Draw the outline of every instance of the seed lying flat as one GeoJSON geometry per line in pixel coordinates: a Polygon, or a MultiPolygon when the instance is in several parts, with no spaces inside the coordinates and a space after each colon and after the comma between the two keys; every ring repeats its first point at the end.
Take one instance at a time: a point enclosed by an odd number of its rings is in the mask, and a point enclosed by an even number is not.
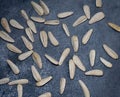
{"type": "Polygon", "coordinates": [[[118,59],[118,54],[114,51],[108,46],[105,44],[103,44],[103,47],[107,54],[114,59],[118,59]]]}
{"type": "Polygon", "coordinates": [[[103,71],[101,70],[96,69],[92,70],[85,72],[85,75],[92,76],[103,76],[103,71]]]}
{"type": "Polygon", "coordinates": [[[4,29],[9,33],[11,32],[11,31],[8,21],[4,16],[1,20],[1,24],[4,29]]]}
{"type": "Polygon", "coordinates": [[[85,14],[88,20],[89,18],[90,20],[90,7],[88,5],[84,5],[83,8],[85,14]]]}
{"type": "Polygon", "coordinates": [[[40,56],[37,52],[33,52],[32,57],[34,61],[38,66],[41,70],[42,67],[42,61],[40,56]]]}
{"type": "Polygon", "coordinates": [[[73,13],[72,11],[67,11],[69,12],[64,12],[58,13],[57,17],[58,15],[58,18],[66,18],[74,14],[73,13]]]}
{"type": "Polygon", "coordinates": [[[18,97],[22,97],[23,93],[23,86],[20,84],[18,84],[17,87],[18,97]]]}
{"type": "Polygon", "coordinates": [[[50,41],[54,46],[58,46],[59,44],[59,42],[58,41],[52,33],[52,31],[51,33],[49,30],[48,35],[50,41]]]}
{"type": "Polygon", "coordinates": [[[42,80],[38,82],[37,81],[36,86],[42,86],[46,84],[51,80],[52,80],[52,78],[54,77],[51,76],[47,77],[43,79],[40,79],[42,80]]]}
{"type": "Polygon", "coordinates": [[[93,32],[93,29],[89,29],[91,30],[87,30],[89,31],[83,36],[82,41],[83,44],[87,44],[87,43],[89,40],[93,32]]]}
{"type": "Polygon", "coordinates": [[[6,60],[6,61],[14,73],[15,74],[19,74],[20,72],[19,68],[10,60],[6,60]]]}
{"type": "Polygon", "coordinates": [[[60,94],[64,94],[63,93],[65,89],[66,83],[66,79],[65,78],[61,78],[60,81],[60,94]]]}
{"type": "Polygon", "coordinates": [[[32,15],[31,19],[36,22],[40,23],[45,22],[45,19],[40,17],[33,17],[32,15]]]}
{"type": "Polygon", "coordinates": [[[76,55],[74,55],[73,58],[73,60],[76,65],[80,70],[85,71],[86,71],[86,69],[79,57],[76,55]]]}
{"type": "Polygon", "coordinates": [[[0,79],[0,85],[8,83],[10,79],[8,78],[4,78],[0,79]]]}
{"type": "Polygon", "coordinates": [[[112,67],[112,63],[108,61],[102,57],[100,57],[100,60],[106,67],[111,68],[112,67]]]}
{"type": "Polygon", "coordinates": [[[21,10],[21,15],[22,15],[24,19],[29,20],[29,18],[25,10],[21,10]]]}
{"type": "Polygon", "coordinates": [[[52,94],[49,92],[45,92],[47,93],[42,94],[39,96],[37,97],[52,97],[52,94]]]}
{"type": "Polygon", "coordinates": [[[36,27],[33,21],[31,20],[27,20],[27,24],[31,30],[35,33],[37,33],[36,27]]]}
{"type": "Polygon", "coordinates": [[[96,0],[96,7],[102,7],[102,0],[96,0]]]}
{"type": "Polygon", "coordinates": [[[108,25],[113,29],[119,32],[120,32],[120,26],[117,25],[113,23],[109,22],[108,25]]]}
{"type": "Polygon", "coordinates": [[[22,85],[23,84],[27,84],[29,82],[28,79],[18,79],[20,80],[15,80],[8,83],[8,85],[12,85],[21,84],[22,85]]]}
{"type": "Polygon", "coordinates": [[[18,59],[22,61],[23,60],[24,60],[30,56],[33,52],[34,51],[28,51],[24,53],[23,53],[18,56],[18,59]]]}
{"type": "Polygon", "coordinates": [[[79,25],[87,20],[87,18],[84,14],[83,16],[81,16],[73,23],[73,27],[75,27],[79,25]]]}
{"type": "Polygon", "coordinates": [[[47,20],[43,23],[49,25],[59,25],[60,23],[60,21],[58,20],[47,20]]]}
{"type": "Polygon", "coordinates": [[[30,28],[26,28],[25,30],[26,34],[31,41],[32,42],[34,42],[34,38],[33,33],[30,28]]]}
{"type": "Polygon", "coordinates": [[[65,48],[61,55],[61,56],[59,60],[59,65],[62,65],[65,59],[66,59],[70,52],[70,48],[65,48]]]}
{"type": "Polygon", "coordinates": [[[36,81],[40,81],[41,79],[41,77],[39,73],[35,67],[36,66],[31,66],[31,68],[32,74],[34,78],[36,81]]]}
{"type": "Polygon", "coordinates": [[[90,19],[89,24],[92,24],[97,22],[103,19],[104,19],[105,15],[103,12],[99,12],[97,13],[90,19]]]}
{"type": "Polygon", "coordinates": [[[75,35],[73,35],[71,39],[72,47],[73,45],[74,52],[77,52],[79,48],[79,41],[77,36],[75,35]]]}
{"type": "Polygon", "coordinates": [[[24,29],[24,28],[19,22],[14,19],[11,19],[10,22],[11,26],[13,26],[15,28],[20,29],[24,29]]]}
{"type": "Polygon", "coordinates": [[[62,27],[65,33],[69,38],[70,34],[70,33],[68,28],[66,24],[64,24],[63,22],[62,27]]]}
{"type": "Polygon", "coordinates": [[[88,88],[85,83],[81,80],[79,80],[79,83],[83,91],[85,97],[90,97],[90,92],[88,88]]]}
{"type": "Polygon", "coordinates": [[[15,40],[5,32],[4,31],[0,31],[0,38],[1,38],[6,41],[11,42],[15,42],[15,40]]]}
{"type": "Polygon", "coordinates": [[[94,66],[95,60],[96,52],[93,48],[93,50],[90,50],[89,57],[90,61],[90,65],[93,66],[94,66]]]}

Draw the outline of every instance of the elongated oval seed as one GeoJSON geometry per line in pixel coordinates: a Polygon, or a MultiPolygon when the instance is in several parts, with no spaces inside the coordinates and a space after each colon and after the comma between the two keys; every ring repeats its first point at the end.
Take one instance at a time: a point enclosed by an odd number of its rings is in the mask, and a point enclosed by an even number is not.
{"type": "Polygon", "coordinates": [[[45,54],[45,57],[52,63],[56,65],[58,65],[59,62],[55,59],[47,54],[45,54]]]}
{"type": "Polygon", "coordinates": [[[29,20],[29,18],[25,10],[21,10],[21,15],[22,15],[24,19],[29,20]]]}
{"type": "Polygon", "coordinates": [[[63,93],[65,89],[66,83],[66,79],[65,78],[61,78],[60,81],[60,94],[64,94],[63,93]]]}
{"type": "Polygon", "coordinates": [[[103,76],[103,71],[101,70],[96,69],[92,70],[85,72],[85,75],[92,76],[103,76]]]}
{"type": "Polygon", "coordinates": [[[70,33],[68,28],[66,24],[64,23],[63,22],[62,27],[65,33],[69,38],[70,34],[70,33]]]}
{"type": "Polygon", "coordinates": [[[87,20],[87,18],[84,14],[83,16],[81,16],[73,23],[73,27],[75,27],[79,25],[87,20]]]}
{"type": "Polygon", "coordinates": [[[49,92],[45,92],[47,93],[42,94],[39,96],[37,97],[52,97],[52,94],[49,92]]]}
{"type": "Polygon", "coordinates": [[[24,28],[19,22],[14,19],[11,19],[10,22],[11,26],[13,26],[15,28],[20,29],[24,29],[24,28]]]}
{"type": "Polygon", "coordinates": [[[83,91],[85,97],[90,97],[90,92],[88,88],[85,83],[81,80],[79,80],[79,83],[83,91]]]}
{"type": "Polygon", "coordinates": [[[52,31],[51,33],[49,30],[48,35],[50,41],[54,46],[58,46],[59,44],[59,42],[58,41],[52,33],[52,31]]]}
{"type": "Polygon", "coordinates": [[[20,72],[19,68],[10,60],[7,60],[7,62],[10,67],[14,73],[15,74],[19,74],[20,72]]]}
{"type": "Polygon", "coordinates": [[[64,12],[58,13],[57,17],[58,15],[58,18],[66,18],[74,14],[73,13],[72,11],[67,11],[69,12],[64,12]]]}
{"type": "Polygon", "coordinates": [[[118,59],[118,54],[108,46],[105,44],[103,44],[103,47],[106,52],[110,57],[114,59],[118,59]]]}
{"type": "Polygon", "coordinates": [[[43,79],[40,79],[42,80],[38,82],[37,81],[36,86],[40,86],[40,87],[44,85],[50,81],[50,79],[51,81],[53,77],[52,76],[48,76],[50,77],[47,77],[43,79]]]}
{"type": "Polygon", "coordinates": [[[88,20],[89,18],[90,20],[90,7],[88,5],[84,5],[83,8],[85,14],[88,20]]]}
{"type": "Polygon", "coordinates": [[[35,33],[37,33],[36,27],[33,21],[31,20],[27,20],[27,24],[30,29],[35,33]]]}
{"type": "Polygon", "coordinates": [[[102,7],[102,0],[96,0],[96,7],[102,7]]]}
{"type": "Polygon", "coordinates": [[[89,40],[93,32],[93,29],[89,29],[91,30],[87,30],[89,31],[83,36],[82,41],[83,44],[87,44],[87,43],[89,40]]]}
{"type": "Polygon", "coordinates": [[[5,32],[4,31],[0,31],[0,38],[1,38],[6,41],[11,42],[15,42],[15,40],[5,32]]]}
{"type": "Polygon", "coordinates": [[[25,30],[26,34],[31,41],[32,42],[34,42],[34,38],[33,33],[30,28],[26,28],[25,30]]]}
{"type": "Polygon", "coordinates": [[[61,55],[61,56],[59,60],[59,65],[62,65],[65,59],[66,59],[70,52],[70,48],[65,48],[61,55]]]}
{"type": "Polygon", "coordinates": [[[36,22],[40,23],[45,22],[45,19],[40,17],[33,17],[32,15],[31,19],[36,22]]]}
{"type": "Polygon", "coordinates": [[[90,61],[90,65],[93,66],[94,66],[95,60],[96,52],[93,48],[93,50],[90,50],[89,57],[90,61]]]}
{"type": "Polygon", "coordinates": [[[113,29],[119,32],[120,32],[120,26],[117,25],[113,23],[109,22],[108,25],[113,29]]]}
{"type": "Polygon", "coordinates": [[[8,83],[8,85],[12,85],[21,84],[27,84],[29,82],[28,79],[18,79],[20,80],[15,80],[8,83]]]}
{"type": "Polygon", "coordinates": [[[46,20],[44,23],[44,24],[49,25],[59,25],[60,23],[60,21],[58,20],[46,20]]]}
{"type": "Polygon", "coordinates": [[[9,78],[4,78],[0,79],[0,85],[8,83],[10,80],[9,78]]]}
{"type": "Polygon", "coordinates": [[[112,63],[108,61],[102,57],[100,57],[100,60],[106,67],[111,68],[112,67],[112,63]]]}
{"type": "Polygon", "coordinates": [[[22,97],[23,95],[23,86],[20,84],[18,84],[17,87],[18,97],[22,97]]]}
{"type": "Polygon", "coordinates": [[[11,32],[11,31],[8,21],[4,16],[1,20],[1,24],[4,29],[9,33],[11,32]]]}
{"type": "Polygon", "coordinates": [[[18,48],[12,44],[11,43],[7,43],[7,48],[11,51],[17,53],[22,53],[22,51],[18,48]]]}
{"type": "Polygon", "coordinates": [[[99,12],[97,13],[90,19],[89,24],[92,24],[97,22],[103,19],[104,19],[105,15],[103,12],[99,12]]]}
{"type": "Polygon", "coordinates": [[[39,73],[35,67],[36,66],[31,66],[31,68],[32,74],[34,78],[36,81],[40,81],[41,79],[41,77],[39,73]]]}
{"type": "Polygon", "coordinates": [[[30,56],[33,52],[34,51],[28,51],[24,53],[23,53],[18,56],[18,59],[22,61],[23,60],[24,60],[30,56]]]}

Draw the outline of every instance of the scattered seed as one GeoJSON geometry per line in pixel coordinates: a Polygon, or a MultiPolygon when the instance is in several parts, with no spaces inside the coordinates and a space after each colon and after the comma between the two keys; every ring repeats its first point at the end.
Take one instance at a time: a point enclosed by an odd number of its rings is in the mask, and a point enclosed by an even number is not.
{"type": "Polygon", "coordinates": [[[34,38],[33,33],[30,28],[26,28],[25,30],[26,34],[31,41],[32,42],[34,42],[34,38]]]}
{"type": "Polygon", "coordinates": [[[21,84],[27,84],[29,82],[28,79],[18,79],[20,80],[15,80],[8,83],[8,85],[12,85],[21,84]]]}
{"type": "Polygon", "coordinates": [[[49,92],[45,92],[47,93],[42,94],[39,96],[37,97],[52,97],[52,94],[49,92]]]}
{"type": "Polygon", "coordinates": [[[66,24],[65,25],[63,22],[62,27],[65,33],[68,37],[70,37],[70,33],[66,24]]]}
{"type": "Polygon", "coordinates": [[[60,21],[58,20],[47,20],[43,23],[49,25],[59,25],[60,23],[60,21]]]}
{"type": "Polygon", "coordinates": [[[10,79],[8,78],[4,78],[0,79],[0,85],[8,83],[10,79]]]}
{"type": "Polygon", "coordinates": [[[88,20],[89,18],[90,20],[90,7],[88,5],[84,5],[83,8],[85,14],[88,20]]]}
{"type": "Polygon", "coordinates": [[[106,67],[111,68],[112,67],[112,63],[106,60],[102,57],[100,57],[100,60],[106,67]]]}
{"type": "Polygon", "coordinates": [[[101,70],[96,69],[92,70],[85,72],[85,75],[92,76],[103,76],[103,71],[101,70]]]}
{"type": "Polygon", "coordinates": [[[65,89],[66,83],[66,79],[65,78],[61,78],[60,81],[60,94],[64,94],[63,93],[65,89]]]}
{"type": "Polygon", "coordinates": [[[45,19],[40,17],[31,17],[32,20],[36,22],[41,23],[45,22],[45,19]]]}
{"type": "Polygon", "coordinates": [[[74,14],[73,13],[72,11],[67,11],[69,12],[62,12],[57,15],[59,19],[60,18],[66,18],[74,14]]]}
{"type": "Polygon", "coordinates": [[[90,61],[90,65],[93,66],[94,66],[95,60],[96,52],[93,48],[93,50],[90,50],[89,57],[90,61]]]}
{"type": "Polygon", "coordinates": [[[17,87],[18,97],[22,97],[23,93],[23,86],[20,84],[18,84],[17,87]]]}
{"type": "Polygon", "coordinates": [[[102,0],[96,0],[96,7],[102,7],[102,0]]]}
{"type": "Polygon", "coordinates": [[[22,15],[24,19],[29,20],[29,18],[25,10],[21,10],[21,15],[22,15]]]}
{"type": "Polygon", "coordinates": [[[35,33],[37,33],[36,27],[33,21],[31,20],[27,20],[27,24],[31,30],[35,33]]]}
{"type": "Polygon", "coordinates": [[[108,25],[113,29],[119,32],[120,32],[120,26],[117,25],[113,23],[109,22],[108,25]]]}

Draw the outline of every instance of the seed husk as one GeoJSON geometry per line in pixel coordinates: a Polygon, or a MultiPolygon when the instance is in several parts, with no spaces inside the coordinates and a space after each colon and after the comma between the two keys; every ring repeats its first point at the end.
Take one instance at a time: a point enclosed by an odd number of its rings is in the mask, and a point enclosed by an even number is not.
{"type": "Polygon", "coordinates": [[[70,37],[70,33],[68,27],[64,22],[62,25],[62,27],[65,33],[68,37],[70,37]]]}
{"type": "Polygon", "coordinates": [[[33,33],[30,28],[26,28],[25,30],[26,34],[32,43],[33,41],[34,43],[34,38],[33,33]]]}
{"type": "Polygon", "coordinates": [[[93,69],[95,70],[92,70],[85,72],[85,75],[92,76],[103,76],[103,71],[98,69],[93,69]]]}
{"type": "Polygon", "coordinates": [[[8,83],[10,80],[9,78],[4,78],[0,79],[0,85],[8,83]]]}
{"type": "Polygon", "coordinates": [[[93,68],[95,61],[96,51],[93,49],[91,50],[90,51],[89,56],[90,62],[90,64],[93,68]]]}
{"type": "Polygon", "coordinates": [[[31,19],[36,22],[41,23],[45,22],[45,19],[40,17],[33,17],[32,15],[31,19]]]}
{"type": "Polygon", "coordinates": [[[58,18],[66,18],[74,14],[73,13],[72,11],[67,11],[69,12],[64,12],[58,13],[57,17],[58,15],[58,18]]]}
{"type": "Polygon", "coordinates": [[[89,18],[90,20],[90,7],[88,5],[84,5],[83,8],[83,10],[88,20],[89,18]]]}
{"type": "Polygon", "coordinates": [[[17,79],[19,80],[14,80],[8,83],[8,85],[12,85],[21,84],[22,85],[23,84],[27,84],[29,82],[28,79],[17,79]]]}
{"type": "Polygon", "coordinates": [[[96,0],[96,7],[100,7],[98,8],[102,7],[102,0],[96,0]]]}
{"type": "Polygon", "coordinates": [[[44,23],[44,24],[49,25],[59,25],[60,23],[60,21],[58,20],[46,20],[44,23]]]}
{"type": "Polygon", "coordinates": [[[37,33],[36,27],[33,21],[31,20],[27,20],[27,24],[30,29],[35,33],[37,33]]]}
{"type": "Polygon", "coordinates": [[[22,15],[24,19],[29,20],[29,18],[25,10],[21,10],[21,15],[22,15]]]}
{"type": "Polygon", "coordinates": [[[42,94],[39,96],[37,97],[52,97],[52,94],[49,92],[45,92],[47,93],[42,94]]]}
{"type": "Polygon", "coordinates": [[[112,63],[108,61],[102,57],[100,57],[100,60],[106,67],[111,68],[112,68],[112,63]]]}
{"type": "Polygon", "coordinates": [[[110,57],[114,59],[118,59],[119,57],[117,53],[108,46],[105,44],[103,44],[103,47],[106,52],[110,57]]]}
{"type": "Polygon", "coordinates": [[[66,86],[66,79],[65,78],[61,78],[60,81],[60,94],[63,94],[64,91],[66,86]]]}
{"type": "Polygon", "coordinates": [[[120,26],[117,25],[113,23],[109,22],[108,25],[113,29],[119,32],[120,32],[120,26]]]}
{"type": "Polygon", "coordinates": [[[20,84],[18,84],[17,87],[18,97],[22,97],[23,95],[23,86],[20,84]]]}

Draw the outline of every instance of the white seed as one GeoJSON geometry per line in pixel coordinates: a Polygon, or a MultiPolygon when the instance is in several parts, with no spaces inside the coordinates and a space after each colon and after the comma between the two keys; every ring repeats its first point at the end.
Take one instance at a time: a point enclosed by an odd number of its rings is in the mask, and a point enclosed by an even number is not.
{"type": "Polygon", "coordinates": [[[42,16],[40,15],[43,15],[44,12],[42,7],[40,5],[33,1],[31,1],[31,4],[34,9],[38,14],[38,15],[42,16]]]}
{"type": "Polygon", "coordinates": [[[83,16],[81,16],[73,23],[73,27],[75,27],[84,22],[88,19],[87,18],[84,14],[83,16]]]}
{"type": "Polygon", "coordinates": [[[24,44],[25,44],[26,48],[29,48],[27,49],[31,50],[33,49],[33,45],[32,44],[25,36],[21,36],[22,39],[24,44]]]}
{"type": "Polygon", "coordinates": [[[119,32],[120,32],[120,26],[117,25],[113,23],[109,22],[108,25],[113,29],[119,32]]]}
{"type": "Polygon", "coordinates": [[[119,57],[117,53],[108,46],[105,44],[103,44],[103,47],[107,54],[114,59],[118,59],[118,57],[119,57]]]}
{"type": "Polygon", "coordinates": [[[25,30],[26,34],[31,41],[32,42],[34,42],[34,38],[33,33],[30,28],[26,28],[25,30]]]}
{"type": "Polygon", "coordinates": [[[15,28],[20,29],[24,29],[24,28],[19,22],[14,19],[11,19],[10,22],[11,26],[13,26],[15,28]]]}
{"type": "Polygon", "coordinates": [[[102,7],[102,0],[96,0],[96,7],[102,7]]]}
{"type": "Polygon", "coordinates": [[[36,27],[33,21],[31,20],[27,20],[27,24],[30,29],[35,33],[37,33],[36,27]]]}
{"type": "Polygon", "coordinates": [[[42,80],[38,82],[37,81],[36,86],[42,86],[46,84],[51,80],[52,80],[52,78],[54,77],[51,76],[41,79],[42,80]]]}
{"type": "Polygon", "coordinates": [[[41,77],[39,73],[35,67],[35,66],[32,65],[31,68],[32,74],[34,78],[36,81],[40,81],[41,79],[41,77]]]}
{"type": "Polygon", "coordinates": [[[59,42],[58,41],[52,33],[52,31],[51,33],[49,30],[48,35],[50,41],[54,46],[58,46],[59,44],[59,42]]]}
{"type": "Polygon", "coordinates": [[[90,61],[90,65],[93,66],[94,66],[95,60],[96,52],[93,48],[93,50],[90,50],[89,57],[90,61]]]}
{"type": "Polygon", "coordinates": [[[12,44],[11,43],[7,43],[7,48],[11,51],[17,53],[22,53],[22,51],[18,48],[12,44]]]}
{"type": "Polygon", "coordinates": [[[31,19],[36,22],[41,23],[45,22],[45,19],[40,17],[33,17],[32,15],[31,19]]]}
{"type": "Polygon", "coordinates": [[[38,66],[41,70],[42,67],[42,61],[40,56],[37,52],[33,52],[32,57],[34,61],[38,66]]]}
{"type": "Polygon", "coordinates": [[[66,59],[70,52],[70,48],[65,48],[61,55],[61,56],[59,60],[59,65],[62,65],[65,59],[66,59]]]}
{"type": "Polygon", "coordinates": [[[19,74],[20,72],[19,68],[10,60],[7,60],[7,62],[10,67],[14,73],[15,74],[19,74]]]}
{"type": "Polygon", "coordinates": [[[37,97],[52,97],[52,94],[49,92],[45,92],[47,93],[42,94],[39,96],[37,97]]]}
{"type": "Polygon", "coordinates": [[[9,78],[4,78],[0,79],[0,85],[8,83],[10,80],[9,78]]]}
{"type": "Polygon", "coordinates": [[[56,65],[58,65],[59,62],[55,59],[47,54],[45,54],[45,57],[52,63],[56,65]]]}
{"type": "Polygon", "coordinates": [[[22,15],[24,19],[29,20],[29,18],[25,10],[21,10],[21,15],[22,15]]]}
{"type": "Polygon", "coordinates": [[[85,75],[92,76],[103,76],[103,71],[101,70],[96,69],[92,70],[85,72],[85,75]]]}
{"type": "Polygon", "coordinates": [[[1,20],[1,24],[4,29],[9,33],[11,32],[11,31],[8,21],[4,16],[1,20]]]}
{"type": "Polygon", "coordinates": [[[66,18],[74,14],[73,13],[72,11],[67,11],[69,12],[64,12],[58,13],[57,17],[58,15],[58,18],[66,18]]]}
{"type": "Polygon", "coordinates": [[[90,20],[90,7],[88,5],[84,5],[83,8],[85,14],[88,20],[89,18],[90,20]]]}
{"type": "Polygon", "coordinates": [[[29,82],[28,79],[18,79],[20,80],[15,80],[8,83],[8,85],[12,85],[21,84],[27,84],[29,82]]]}
{"type": "Polygon", "coordinates": [[[70,34],[70,33],[68,28],[66,24],[64,24],[63,22],[62,27],[65,33],[69,38],[70,34]]]}
{"type": "Polygon", "coordinates": [[[112,63],[108,61],[102,57],[100,57],[100,60],[106,67],[111,68],[112,67],[112,63]]]}
{"type": "Polygon", "coordinates": [[[40,31],[40,38],[42,43],[45,48],[47,47],[48,43],[48,37],[46,32],[44,31],[40,31]]]}
{"type": "Polygon", "coordinates": [[[20,84],[18,84],[17,87],[18,97],[22,97],[23,95],[23,86],[20,84]]]}
{"type": "Polygon", "coordinates": [[[89,31],[83,36],[82,41],[83,44],[87,44],[87,43],[89,40],[93,32],[93,29],[89,29],[91,30],[87,30],[89,31]]]}
{"type": "Polygon", "coordinates": [[[24,60],[30,56],[33,52],[34,51],[28,51],[24,53],[23,53],[18,56],[18,59],[22,61],[23,60],[24,60]]]}
{"type": "Polygon", "coordinates": [[[86,69],[79,57],[76,55],[74,55],[73,58],[73,60],[76,65],[80,70],[85,71],[86,71],[86,69]]]}
{"type": "Polygon", "coordinates": [[[60,21],[58,20],[47,20],[43,23],[49,25],[59,25],[60,23],[60,21]]]}
{"type": "Polygon", "coordinates": [[[15,40],[5,32],[4,31],[0,31],[0,38],[1,38],[6,41],[11,42],[15,42],[15,40]]]}
{"type": "Polygon", "coordinates": [[[66,79],[65,78],[61,78],[60,81],[60,94],[64,94],[63,93],[65,89],[66,83],[66,79]]]}
{"type": "Polygon", "coordinates": [[[90,92],[88,88],[85,83],[81,80],[79,80],[79,83],[83,91],[85,97],[90,97],[90,92]]]}
{"type": "Polygon", "coordinates": [[[103,19],[104,19],[105,15],[103,12],[99,12],[97,13],[89,20],[89,24],[92,24],[97,22],[103,19]]]}

